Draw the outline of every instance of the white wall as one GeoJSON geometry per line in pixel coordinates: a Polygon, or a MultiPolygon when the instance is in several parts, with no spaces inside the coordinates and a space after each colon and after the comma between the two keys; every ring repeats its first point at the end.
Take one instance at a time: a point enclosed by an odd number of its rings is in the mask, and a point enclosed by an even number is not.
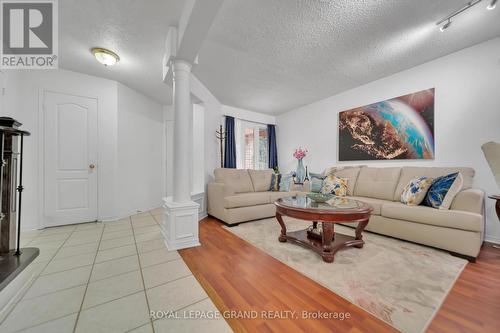
{"type": "Polygon", "coordinates": [[[45,90],[96,98],[98,102],[99,144],[98,175],[99,197],[98,202],[100,219],[107,219],[115,216],[115,198],[116,149],[117,91],[117,82],[64,70],[33,70],[31,71],[8,71],[6,83],[6,99],[11,106],[7,107],[4,114],[13,117],[23,123],[23,129],[31,132],[32,136],[25,138],[24,181],[25,189],[23,193],[23,229],[34,229],[43,225],[41,219],[43,212],[43,190],[42,186],[43,172],[40,163],[43,151],[39,147],[42,127],[40,120],[42,93],[45,90]]]}
{"type": "MultiPolygon", "coordinates": [[[[443,166],[470,166],[476,170],[475,185],[490,194],[500,192],[480,148],[483,143],[491,140],[500,142],[500,44],[499,37],[413,68],[288,112],[277,117],[277,136],[280,168],[284,171],[294,169],[296,163],[292,156],[293,149],[300,146],[308,148],[309,154],[305,161],[311,171],[317,172],[338,163],[337,146],[337,132],[338,112],[425,89],[435,87],[435,140],[436,148],[434,161],[408,161],[356,162],[360,163],[381,166],[420,165],[443,166]]],[[[488,240],[500,242],[500,224],[495,214],[492,200],[486,199],[487,224],[486,231],[488,240]]]]}
{"type": "Polygon", "coordinates": [[[34,70],[32,71],[8,71],[4,73],[5,84],[4,109],[2,115],[13,117],[23,123],[23,129],[30,131],[32,135],[25,139],[23,210],[23,229],[35,229],[43,226],[43,163],[43,151],[41,143],[41,132],[43,128],[41,113],[43,101],[43,91],[51,91],[95,98],[98,100],[98,148],[99,152],[98,165],[98,220],[112,220],[125,215],[136,209],[146,209],[159,206],[164,192],[163,169],[163,144],[162,107],[136,92],[114,81],[65,70],[34,70]]]}
{"type": "Polygon", "coordinates": [[[165,143],[163,131],[163,111],[161,105],[122,84],[118,83],[117,158],[117,177],[116,182],[117,212],[118,216],[126,216],[161,206],[162,198],[165,194],[165,171],[163,154],[165,143]]]}
{"type": "Polygon", "coordinates": [[[221,112],[223,116],[228,115],[226,116],[231,116],[238,119],[265,124],[276,124],[276,117],[272,115],[265,114],[252,111],[231,106],[225,105],[221,105],[221,112]]]}

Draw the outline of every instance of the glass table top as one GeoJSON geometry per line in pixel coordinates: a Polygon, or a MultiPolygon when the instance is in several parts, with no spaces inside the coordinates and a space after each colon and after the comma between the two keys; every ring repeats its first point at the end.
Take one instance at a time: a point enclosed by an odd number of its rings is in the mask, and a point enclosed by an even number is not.
{"type": "Polygon", "coordinates": [[[340,211],[341,210],[359,210],[366,209],[367,205],[359,201],[350,198],[334,196],[333,198],[325,202],[317,202],[305,196],[296,196],[292,197],[286,197],[278,199],[277,203],[282,206],[293,208],[303,209],[324,210],[340,211]]]}

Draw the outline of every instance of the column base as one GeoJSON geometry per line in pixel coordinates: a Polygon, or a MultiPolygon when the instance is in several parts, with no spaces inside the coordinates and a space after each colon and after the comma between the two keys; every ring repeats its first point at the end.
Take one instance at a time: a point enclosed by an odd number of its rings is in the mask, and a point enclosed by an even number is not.
{"type": "Polygon", "coordinates": [[[199,226],[198,215],[199,205],[195,202],[191,201],[179,203],[173,201],[171,197],[163,198],[164,204],[164,219],[161,227],[167,249],[171,251],[198,246],[202,245],[199,243],[198,233],[199,226]]]}

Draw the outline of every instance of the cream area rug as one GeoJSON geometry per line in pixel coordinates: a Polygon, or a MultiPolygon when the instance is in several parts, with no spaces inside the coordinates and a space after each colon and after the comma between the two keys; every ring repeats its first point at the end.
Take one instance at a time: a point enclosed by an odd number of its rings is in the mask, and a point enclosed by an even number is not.
{"type": "MultiPolygon", "coordinates": [[[[225,228],[231,232],[296,270],[401,331],[407,333],[419,333],[424,331],[441,305],[456,280],[468,262],[450,255],[446,252],[366,232],[362,233],[365,243],[363,249],[349,248],[337,252],[333,263],[325,263],[319,255],[310,250],[289,242],[281,244],[278,240],[280,229],[275,217],[225,228]]],[[[290,218],[283,217],[289,231],[305,229],[310,223],[290,218]]],[[[343,226],[335,225],[335,231],[354,236],[354,229],[343,226]]]]}

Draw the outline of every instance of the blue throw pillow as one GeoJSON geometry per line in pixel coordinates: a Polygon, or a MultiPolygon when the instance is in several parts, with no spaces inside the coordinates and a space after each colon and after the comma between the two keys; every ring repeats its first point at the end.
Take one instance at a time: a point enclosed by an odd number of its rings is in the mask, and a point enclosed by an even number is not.
{"type": "Polygon", "coordinates": [[[312,192],[319,193],[321,190],[323,184],[323,180],[326,178],[321,175],[321,174],[314,173],[310,173],[310,191],[312,192]]]}
{"type": "Polygon", "coordinates": [[[290,190],[293,178],[292,174],[285,174],[287,175],[282,175],[279,184],[279,191],[284,192],[289,192],[290,190]]]}
{"type": "Polygon", "coordinates": [[[460,173],[453,173],[448,175],[435,178],[432,183],[423,202],[423,205],[435,208],[439,208],[443,203],[448,192],[452,186],[459,174],[460,173]]]}

